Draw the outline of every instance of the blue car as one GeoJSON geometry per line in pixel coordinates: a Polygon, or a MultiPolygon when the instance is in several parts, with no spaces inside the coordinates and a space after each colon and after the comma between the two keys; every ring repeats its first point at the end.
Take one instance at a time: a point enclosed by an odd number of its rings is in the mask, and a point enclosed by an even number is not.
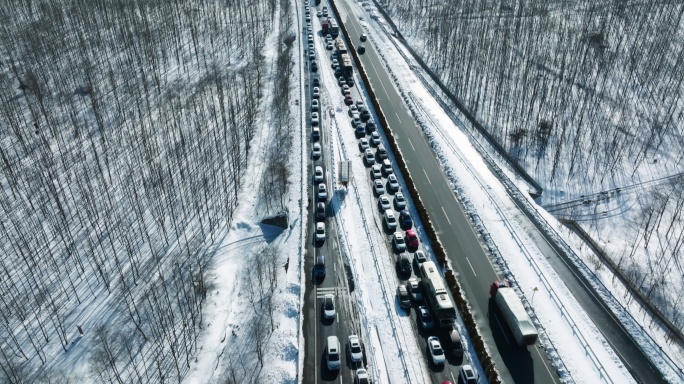
{"type": "Polygon", "coordinates": [[[321,279],[325,277],[326,275],[326,269],[324,260],[324,256],[320,255],[316,257],[316,262],[314,266],[314,274],[317,279],[321,279]]]}
{"type": "Polygon", "coordinates": [[[413,223],[410,214],[407,210],[402,210],[401,212],[400,210],[399,220],[400,226],[404,229],[408,229],[412,228],[413,223]]]}

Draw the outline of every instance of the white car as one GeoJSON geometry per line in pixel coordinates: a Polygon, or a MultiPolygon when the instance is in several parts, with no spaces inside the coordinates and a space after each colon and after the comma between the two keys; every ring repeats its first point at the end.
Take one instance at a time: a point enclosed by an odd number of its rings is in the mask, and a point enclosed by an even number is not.
{"type": "Polygon", "coordinates": [[[321,242],[325,240],[326,238],[326,234],[325,223],[321,222],[320,222],[316,224],[315,234],[315,238],[317,242],[321,242]]]}
{"type": "Polygon", "coordinates": [[[323,316],[327,319],[334,319],[336,314],[335,312],[335,308],[334,297],[332,294],[326,294],[323,299],[323,305],[322,303],[323,312],[323,316]]]}
{"type": "Polygon", "coordinates": [[[322,182],[324,178],[324,172],[322,166],[316,166],[314,172],[314,181],[317,182],[322,182]]]}
{"type": "Polygon", "coordinates": [[[395,232],[393,235],[393,243],[394,247],[398,252],[402,252],[406,250],[406,244],[404,234],[401,232],[395,232]]]}
{"type": "Polygon", "coordinates": [[[383,184],[381,180],[376,179],[375,181],[374,179],[374,185],[373,185],[376,195],[381,195],[385,193],[385,189],[383,184]]]}
{"type": "Polygon", "coordinates": [[[320,183],[318,186],[317,193],[318,199],[324,201],[322,200],[326,200],[328,196],[327,193],[327,189],[325,183],[320,183]]]}
{"type": "Polygon", "coordinates": [[[477,381],[477,376],[475,371],[471,365],[466,364],[461,367],[461,368],[459,372],[459,383],[472,384],[477,384],[478,380],[477,381]]]}
{"type": "Polygon", "coordinates": [[[315,98],[319,98],[320,96],[320,91],[319,87],[314,87],[312,93],[312,97],[315,98]]]}
{"type": "Polygon", "coordinates": [[[316,112],[312,112],[311,116],[311,120],[312,126],[318,126],[319,124],[319,114],[316,112]]]}
{"type": "Polygon", "coordinates": [[[317,99],[313,99],[311,103],[311,109],[314,113],[315,112],[319,111],[319,105],[320,107],[319,100],[317,99]]]}
{"type": "Polygon", "coordinates": [[[349,350],[350,358],[352,362],[361,362],[363,359],[363,352],[361,346],[360,338],[356,335],[350,335],[348,338],[348,346],[349,350]]]}
{"type": "Polygon", "coordinates": [[[394,204],[397,209],[398,210],[402,210],[406,209],[406,200],[402,192],[397,192],[394,196],[394,204]]]}
{"type": "Polygon", "coordinates": [[[333,59],[331,62],[331,66],[334,70],[338,65],[339,67],[339,63],[337,59],[333,59]]]}
{"type": "Polygon", "coordinates": [[[334,48],[333,43],[331,42],[327,42],[326,47],[327,50],[333,50],[334,48]]]}
{"type": "Polygon", "coordinates": [[[365,368],[359,368],[356,370],[356,374],[354,380],[354,384],[369,384],[370,382],[369,376],[365,368]]]}
{"type": "Polygon", "coordinates": [[[377,164],[371,167],[371,177],[373,180],[382,178],[381,166],[377,164]]]}
{"type": "Polygon", "coordinates": [[[389,198],[385,195],[381,195],[378,200],[378,203],[380,207],[383,212],[386,210],[391,209],[391,206],[389,198]]]}
{"type": "Polygon", "coordinates": [[[380,144],[381,142],[381,140],[379,135],[377,131],[373,131],[371,135],[371,140],[372,144],[376,146],[380,144]]]}
{"type": "Polygon", "coordinates": [[[312,152],[312,156],[315,160],[316,159],[320,157],[322,152],[321,145],[318,143],[314,143],[313,146],[312,152]]]}
{"type": "Polygon", "coordinates": [[[349,106],[349,116],[353,116],[355,112],[356,113],[358,114],[358,108],[353,104],[349,106]]]}
{"type": "Polygon", "coordinates": [[[390,174],[387,179],[388,179],[388,188],[393,191],[398,191],[400,187],[399,184],[399,183],[395,175],[394,174],[390,174]]]}
{"type": "Polygon", "coordinates": [[[342,85],[342,93],[344,94],[345,91],[349,91],[349,89],[350,89],[348,85],[346,85],[346,83],[342,85]]]}
{"type": "Polygon", "coordinates": [[[369,148],[369,143],[367,139],[365,138],[361,138],[359,141],[359,147],[362,152],[369,148]]]}
{"type": "Polygon", "coordinates": [[[375,156],[371,149],[369,148],[365,150],[364,154],[364,158],[365,162],[369,165],[373,165],[375,162],[375,156]]]}
{"type": "Polygon", "coordinates": [[[357,100],[356,102],[356,106],[359,110],[363,110],[361,109],[365,108],[365,104],[364,104],[363,100],[357,100]]]}
{"type": "Polygon", "coordinates": [[[427,340],[428,345],[432,360],[435,365],[443,365],[445,362],[445,358],[444,351],[439,340],[437,336],[430,336],[427,340]]]}
{"type": "Polygon", "coordinates": [[[423,297],[419,282],[415,277],[411,278],[407,281],[407,286],[409,290],[411,297],[415,302],[419,302],[423,300],[423,297]]]}

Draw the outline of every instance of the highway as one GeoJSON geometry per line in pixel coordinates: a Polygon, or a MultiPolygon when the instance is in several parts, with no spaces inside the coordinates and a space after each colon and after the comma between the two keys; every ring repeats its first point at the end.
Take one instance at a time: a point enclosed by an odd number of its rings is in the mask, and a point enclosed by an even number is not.
{"type": "MultiPolygon", "coordinates": [[[[487,344],[497,349],[499,353],[494,360],[505,382],[528,383],[558,382],[558,378],[543,350],[533,347],[527,350],[514,346],[508,342],[508,336],[489,299],[488,286],[498,276],[496,266],[491,264],[461,208],[450,188],[449,183],[436,160],[431,148],[415,123],[384,68],[384,64],[370,45],[366,42],[366,53],[361,58],[403,155],[415,183],[468,298],[487,344]]],[[[517,215],[528,234],[534,238],[542,251],[568,288],[612,346],[626,367],[639,383],[664,383],[662,376],[652,365],[637,345],[601,301],[595,295],[585,280],[567,260],[550,244],[525,215],[517,215]]],[[[342,12],[342,20],[353,37],[364,32],[358,20],[342,12]]],[[[346,1],[337,1],[338,7],[348,12],[346,1]]]]}
{"type": "MultiPolygon", "coordinates": [[[[351,307],[350,290],[339,245],[335,220],[331,220],[333,215],[330,201],[335,198],[330,178],[332,161],[330,154],[330,121],[327,117],[327,109],[332,104],[325,89],[321,88],[319,115],[321,138],[316,141],[310,135],[307,141],[310,153],[313,142],[321,143],[322,151],[320,158],[309,157],[309,171],[307,176],[310,181],[308,209],[309,222],[304,263],[306,279],[303,310],[303,331],[305,346],[304,363],[302,383],[351,383],[353,379],[352,370],[357,369],[356,364],[351,362],[347,350],[347,339],[350,334],[359,333],[355,328],[357,315],[351,307]],[[339,371],[330,371],[327,367],[325,351],[327,336],[338,336],[341,349],[341,367],[339,371]],[[326,201],[326,241],[317,243],[314,238],[315,214],[315,206],[318,201],[326,201]],[[317,183],[313,179],[314,166],[323,166],[328,195],[326,200],[317,199],[317,183]],[[336,314],[335,319],[324,319],[321,301],[326,294],[334,294],[336,314]],[[325,277],[316,279],[313,273],[315,258],[318,254],[325,257],[326,273],[325,277]]],[[[311,130],[311,105],[313,86],[312,81],[314,77],[320,78],[322,70],[328,70],[324,59],[328,54],[326,50],[316,49],[316,59],[319,64],[319,70],[314,73],[310,71],[310,61],[307,53],[301,63],[307,67],[305,81],[305,117],[307,129],[311,130]]],[[[305,1],[310,7],[315,45],[320,47],[320,27],[315,21],[317,8],[305,1]]],[[[303,19],[303,36],[307,37],[306,23],[303,19]]]]}
{"type": "MultiPolygon", "coordinates": [[[[451,261],[470,303],[486,343],[500,352],[493,357],[504,381],[511,383],[559,383],[558,376],[543,350],[535,346],[520,348],[507,336],[505,327],[490,309],[489,286],[491,282],[498,279],[497,270],[490,262],[460,205],[450,188],[450,184],[443,173],[429,144],[423,136],[388,75],[383,63],[370,44],[366,44],[367,50],[361,59],[384,112],[413,179],[451,261]]],[[[341,13],[340,18],[352,36],[360,36],[364,31],[356,18],[348,17],[347,2],[337,1],[341,13]]]]}

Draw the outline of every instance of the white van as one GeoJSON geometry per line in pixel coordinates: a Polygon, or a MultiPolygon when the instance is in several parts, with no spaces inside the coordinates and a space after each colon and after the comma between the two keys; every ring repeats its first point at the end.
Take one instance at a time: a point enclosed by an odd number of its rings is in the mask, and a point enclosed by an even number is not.
{"type": "Polygon", "coordinates": [[[393,210],[391,209],[387,209],[389,210],[385,210],[384,216],[384,220],[387,227],[387,228],[392,229],[396,229],[397,225],[397,220],[393,210]]]}
{"type": "Polygon", "coordinates": [[[382,170],[385,175],[388,175],[393,173],[393,170],[391,162],[389,159],[384,159],[382,163],[382,170]]]}
{"type": "Polygon", "coordinates": [[[339,370],[341,366],[340,345],[339,341],[336,335],[327,337],[326,354],[327,366],[329,370],[339,370]]]}

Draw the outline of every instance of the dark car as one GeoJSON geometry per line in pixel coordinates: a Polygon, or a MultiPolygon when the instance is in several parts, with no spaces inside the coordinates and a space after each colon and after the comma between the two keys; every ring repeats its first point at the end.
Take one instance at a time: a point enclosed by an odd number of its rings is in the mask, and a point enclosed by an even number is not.
{"type": "Polygon", "coordinates": [[[365,109],[360,112],[360,117],[363,122],[368,121],[371,117],[371,116],[370,112],[366,109],[365,109]]]}
{"type": "Polygon", "coordinates": [[[400,211],[399,220],[400,226],[404,229],[408,229],[412,228],[413,223],[409,211],[405,210],[401,210],[403,211],[400,211]]]}
{"type": "Polygon", "coordinates": [[[365,42],[367,39],[367,35],[365,34],[361,34],[360,39],[361,42],[365,42]]]}
{"type": "Polygon", "coordinates": [[[359,45],[357,48],[357,52],[360,54],[364,54],[365,52],[365,46],[363,45],[359,45]]]}
{"type": "Polygon", "coordinates": [[[316,218],[317,221],[321,221],[325,219],[325,215],[326,207],[324,202],[318,202],[316,206],[316,210],[315,214],[316,218]]]}
{"type": "Polygon", "coordinates": [[[314,77],[312,80],[312,85],[315,86],[320,86],[320,79],[318,77],[314,77]]]}
{"type": "Polygon", "coordinates": [[[462,341],[459,332],[453,325],[449,331],[450,349],[455,358],[460,359],[462,358],[464,353],[462,341]]]}
{"type": "Polygon", "coordinates": [[[367,131],[372,133],[373,132],[376,130],[376,126],[375,122],[371,119],[366,122],[366,129],[367,131]]]}
{"type": "Polygon", "coordinates": [[[320,255],[316,257],[316,262],[314,266],[314,275],[317,279],[321,279],[325,277],[326,275],[326,269],[325,265],[324,256],[320,255]]]}
{"type": "Polygon", "coordinates": [[[349,87],[353,87],[355,83],[353,77],[348,77],[347,79],[346,77],[346,82],[349,87]]]}
{"type": "Polygon", "coordinates": [[[404,252],[402,252],[398,257],[397,262],[397,266],[399,270],[402,274],[410,275],[412,271],[411,262],[408,255],[404,252]]]}
{"type": "Polygon", "coordinates": [[[356,126],[355,133],[357,138],[360,137],[365,137],[366,135],[366,131],[364,127],[360,124],[356,124],[356,126]]]}
{"type": "Polygon", "coordinates": [[[417,310],[419,320],[421,325],[424,330],[430,330],[434,328],[434,324],[432,318],[432,317],[427,307],[423,306],[419,306],[418,311],[417,310]]]}

